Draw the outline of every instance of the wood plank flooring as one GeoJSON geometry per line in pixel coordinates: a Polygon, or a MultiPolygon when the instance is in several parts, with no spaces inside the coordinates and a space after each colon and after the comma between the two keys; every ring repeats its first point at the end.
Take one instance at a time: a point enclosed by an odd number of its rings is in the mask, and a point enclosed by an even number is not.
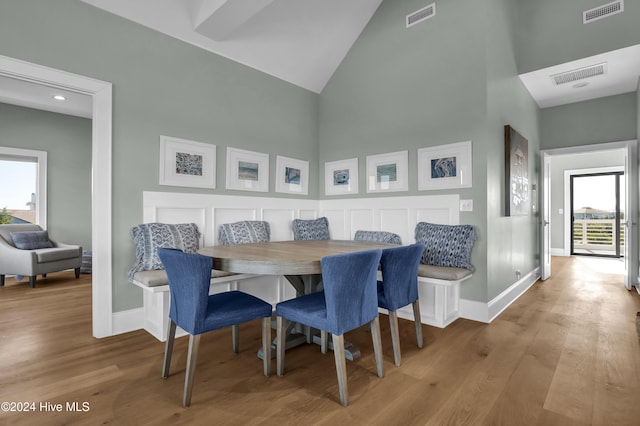
{"type": "Polygon", "coordinates": [[[230,329],[213,332],[202,337],[191,408],[185,409],[180,406],[185,369],[187,338],[177,339],[170,378],[161,379],[163,344],[142,330],[103,339],[91,338],[91,276],[83,275],[76,281],[71,271],[48,275],[31,290],[26,280],[16,283],[10,278],[0,290],[0,402],[35,403],[35,412],[0,412],[1,425],[99,425],[179,425],[183,424],[224,425],[336,425],[640,425],[640,345],[636,327],[636,313],[640,311],[640,295],[623,287],[622,276],[591,268],[579,259],[553,258],[553,278],[539,282],[489,325],[460,319],[445,329],[423,326],[425,348],[416,348],[412,322],[400,320],[402,367],[394,367],[387,316],[381,316],[385,370],[385,378],[377,378],[370,334],[364,327],[345,336],[360,347],[363,357],[347,364],[350,405],[345,408],[340,405],[333,355],[322,355],[314,344],[287,352],[285,377],[264,377],[256,354],[260,339],[260,320],[241,326],[240,354],[232,353],[230,329]],[[68,410],[67,403],[78,408],[78,412],[68,410]],[[62,403],[62,411],[50,411],[62,403]]]}

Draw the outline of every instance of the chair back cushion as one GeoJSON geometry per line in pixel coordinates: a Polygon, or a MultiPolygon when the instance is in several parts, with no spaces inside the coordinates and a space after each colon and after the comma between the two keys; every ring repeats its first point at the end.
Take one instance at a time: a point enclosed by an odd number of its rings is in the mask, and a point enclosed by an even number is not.
{"type": "Polygon", "coordinates": [[[170,293],[170,303],[169,316],[177,325],[192,335],[198,334],[202,332],[207,311],[208,299],[212,267],[212,258],[198,254],[186,253],[176,249],[159,248],[157,252],[168,277],[170,293]]]}
{"type": "Polygon", "coordinates": [[[328,256],[321,259],[321,265],[327,316],[327,331],[335,335],[340,335],[347,331],[354,329],[371,321],[378,315],[377,292],[377,272],[382,253],[381,249],[375,249],[328,256]]]}
{"type": "Polygon", "coordinates": [[[294,240],[328,240],[330,239],[328,223],[328,219],[325,217],[319,217],[321,218],[310,220],[294,219],[292,223],[292,227],[294,238],[294,240]]]}
{"type": "Polygon", "coordinates": [[[136,260],[128,275],[130,281],[135,273],[139,271],[156,270],[164,269],[157,252],[158,248],[174,248],[189,253],[195,253],[199,248],[199,241],[200,233],[195,223],[176,224],[153,223],[146,223],[131,228],[130,234],[132,239],[136,245],[136,260]]]}
{"type": "Polygon", "coordinates": [[[21,232],[42,231],[42,229],[39,225],[33,224],[2,224],[0,227],[0,237],[4,239],[6,243],[10,245],[15,247],[11,234],[15,232],[21,232]]]}
{"type": "Polygon", "coordinates": [[[268,222],[264,221],[247,221],[249,220],[219,225],[218,242],[221,245],[229,245],[253,243],[270,242],[270,226],[268,222]]]}
{"type": "Polygon", "coordinates": [[[17,249],[30,250],[48,248],[52,248],[53,246],[49,239],[48,232],[43,230],[44,231],[31,231],[11,232],[10,234],[14,245],[17,249]]]}
{"type": "Polygon", "coordinates": [[[421,222],[416,225],[415,232],[415,236],[416,242],[424,243],[426,247],[421,262],[430,265],[474,269],[470,262],[471,253],[476,237],[473,226],[469,225],[449,225],[433,224],[425,222],[421,222]]]}
{"type": "Polygon", "coordinates": [[[381,262],[382,281],[378,282],[378,302],[380,307],[393,311],[412,303],[418,299],[418,288],[417,284],[418,270],[422,255],[425,249],[425,245],[421,243],[393,248],[383,249],[382,253],[381,262]]]}
{"type": "Polygon", "coordinates": [[[401,237],[397,234],[391,232],[383,231],[373,231],[357,230],[354,236],[354,240],[367,241],[395,244],[402,245],[401,237]]]}

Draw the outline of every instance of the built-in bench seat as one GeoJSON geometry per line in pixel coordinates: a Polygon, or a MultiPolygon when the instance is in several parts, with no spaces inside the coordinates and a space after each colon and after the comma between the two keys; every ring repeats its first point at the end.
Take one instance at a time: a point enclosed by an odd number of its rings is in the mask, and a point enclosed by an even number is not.
{"type": "MultiPolygon", "coordinates": [[[[166,341],[168,325],[168,317],[170,301],[170,295],[167,275],[164,270],[151,270],[149,271],[139,271],[134,274],[130,282],[144,290],[143,295],[144,329],[161,341],[166,341]]],[[[238,282],[247,279],[256,277],[251,274],[238,274],[216,270],[212,270],[211,284],[209,294],[236,289],[238,282]]],[[[184,332],[178,331],[177,335],[185,334],[184,332]]]]}
{"type": "MultiPolygon", "coordinates": [[[[160,192],[143,192],[143,223],[195,223],[202,235],[199,247],[221,244],[217,235],[221,225],[244,220],[269,222],[271,241],[293,240],[292,219],[310,220],[325,216],[329,224],[331,240],[353,240],[357,230],[382,230],[398,234],[405,245],[414,242],[416,225],[421,222],[456,225],[460,223],[459,198],[457,194],[405,196],[391,197],[381,204],[381,198],[341,198],[322,200],[207,194],[160,192]]],[[[424,264],[420,266],[418,281],[422,324],[444,328],[460,316],[460,300],[461,284],[474,280],[472,268],[433,266],[424,264]]],[[[273,304],[295,296],[295,291],[284,277],[274,276],[255,276],[251,279],[244,279],[237,275],[215,279],[233,283],[233,279],[241,281],[236,284],[241,289],[273,304]]],[[[138,278],[136,286],[142,286],[145,299],[145,328],[151,332],[150,315],[151,308],[161,313],[155,327],[160,330],[151,333],[161,340],[165,339],[164,327],[159,326],[166,318],[169,297],[168,286],[147,287],[138,278]]],[[[413,321],[413,311],[410,307],[399,309],[398,316],[413,321]]],[[[424,263],[437,264],[425,258],[424,263]]]]}
{"type": "MultiPolygon", "coordinates": [[[[474,271],[465,268],[449,267],[420,264],[418,272],[418,286],[422,323],[442,328],[447,326],[459,317],[460,283],[472,277],[474,271]]],[[[399,317],[413,321],[414,317],[411,306],[401,308],[397,311],[399,317]]]]}

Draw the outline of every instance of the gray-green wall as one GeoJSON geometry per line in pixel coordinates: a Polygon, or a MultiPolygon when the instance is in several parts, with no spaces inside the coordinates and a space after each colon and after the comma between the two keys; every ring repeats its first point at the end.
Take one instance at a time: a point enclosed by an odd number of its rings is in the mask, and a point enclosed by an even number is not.
{"type": "MultiPolygon", "coordinates": [[[[224,190],[226,147],[235,147],[270,154],[271,167],[275,169],[275,155],[281,155],[310,161],[310,176],[318,176],[317,95],[275,78],[108,13],[76,0],[41,1],[37,0],[13,0],[0,2],[0,54],[110,82],[113,86],[113,306],[115,312],[142,306],[140,290],[127,283],[126,274],[136,256],[128,231],[142,220],[142,191],[169,191],[229,193],[251,196],[266,196],[274,194],[224,190]],[[178,137],[217,145],[217,189],[210,191],[158,186],[159,135],[178,137]]],[[[318,187],[312,183],[308,198],[318,198],[318,187]]],[[[269,182],[273,192],[275,183],[269,182]]]]}
{"type": "Polygon", "coordinates": [[[48,229],[52,238],[65,243],[82,245],[84,250],[91,250],[91,159],[92,139],[91,120],[87,119],[0,103],[0,146],[43,151],[47,152],[47,197],[48,229]]]}
{"type": "Polygon", "coordinates": [[[640,3],[636,0],[628,0],[624,2],[624,12],[583,25],[582,12],[609,3],[607,0],[516,0],[518,7],[517,58],[519,73],[524,73],[626,47],[640,43],[640,31],[637,30],[640,17],[640,3]]]}
{"type": "Polygon", "coordinates": [[[547,149],[636,139],[638,115],[636,95],[632,93],[614,96],[549,108],[541,109],[542,137],[542,149],[547,149]]]}
{"type": "MultiPolygon", "coordinates": [[[[474,225],[478,236],[472,255],[476,273],[462,288],[462,298],[486,303],[516,281],[515,271],[529,272],[537,267],[537,235],[534,216],[504,217],[504,125],[511,124],[529,139],[530,170],[534,169],[539,142],[538,109],[517,76],[513,26],[515,10],[512,2],[500,0],[455,0],[437,3],[437,17],[408,29],[404,25],[405,15],[424,6],[424,2],[411,0],[401,1],[385,0],[381,5],[320,96],[320,162],[359,157],[360,182],[365,182],[366,156],[402,150],[409,150],[409,194],[459,193],[461,198],[474,200],[474,212],[461,214],[461,222],[474,225]],[[468,140],[473,141],[473,189],[419,192],[417,188],[417,149],[468,140]]],[[[362,184],[358,196],[371,196],[362,184]]]]}

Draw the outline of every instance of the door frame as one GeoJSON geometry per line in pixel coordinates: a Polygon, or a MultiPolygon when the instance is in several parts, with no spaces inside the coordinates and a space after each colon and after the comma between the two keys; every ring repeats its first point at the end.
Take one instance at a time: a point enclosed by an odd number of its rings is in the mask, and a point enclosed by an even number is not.
{"type": "Polygon", "coordinates": [[[564,175],[564,216],[563,214],[564,222],[564,245],[563,250],[564,256],[571,256],[571,251],[570,247],[572,243],[571,240],[571,220],[570,179],[572,175],[591,174],[599,174],[624,173],[624,166],[611,166],[609,167],[589,168],[565,170],[564,175]]]}
{"type": "Polygon", "coordinates": [[[545,203],[549,196],[550,184],[550,161],[553,156],[577,154],[589,152],[597,152],[623,149],[625,153],[625,179],[627,207],[625,211],[627,215],[625,226],[625,264],[626,268],[625,279],[625,287],[629,290],[638,283],[638,204],[639,189],[638,184],[638,140],[633,140],[542,150],[540,154],[542,173],[540,174],[542,203],[541,222],[541,274],[544,280],[551,275],[550,262],[547,263],[545,259],[550,258],[550,239],[545,237],[545,231],[548,238],[549,225],[544,226],[550,217],[550,203],[545,203]]]}
{"type": "Polygon", "coordinates": [[[92,158],[91,162],[92,178],[92,324],[94,338],[107,337],[113,335],[112,290],[112,84],[91,78],[5,56],[0,55],[0,75],[30,82],[77,92],[91,96],[93,100],[92,131],[92,158]]]}

